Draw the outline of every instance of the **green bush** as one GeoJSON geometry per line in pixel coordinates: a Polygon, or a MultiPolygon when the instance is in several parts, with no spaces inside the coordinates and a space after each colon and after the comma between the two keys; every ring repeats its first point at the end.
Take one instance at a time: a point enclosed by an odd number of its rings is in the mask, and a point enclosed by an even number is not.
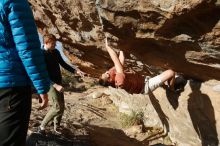
{"type": "Polygon", "coordinates": [[[131,126],[143,124],[143,112],[136,112],[132,111],[131,115],[123,114],[120,115],[121,123],[122,121],[122,127],[131,127],[131,126]]]}

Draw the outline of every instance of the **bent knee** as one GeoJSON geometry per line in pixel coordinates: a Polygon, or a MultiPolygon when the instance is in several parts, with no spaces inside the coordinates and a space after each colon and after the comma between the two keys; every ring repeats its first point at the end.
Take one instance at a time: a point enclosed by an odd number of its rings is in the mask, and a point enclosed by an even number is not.
{"type": "Polygon", "coordinates": [[[175,72],[172,70],[171,69],[164,71],[161,75],[160,73],[160,78],[162,82],[164,82],[175,76],[175,72]]]}
{"type": "Polygon", "coordinates": [[[54,109],[54,112],[58,114],[63,113],[64,112],[64,108],[62,107],[56,107],[58,108],[54,109]]]}
{"type": "Polygon", "coordinates": [[[167,75],[171,77],[175,76],[175,72],[171,69],[170,69],[168,70],[167,71],[167,75]]]}

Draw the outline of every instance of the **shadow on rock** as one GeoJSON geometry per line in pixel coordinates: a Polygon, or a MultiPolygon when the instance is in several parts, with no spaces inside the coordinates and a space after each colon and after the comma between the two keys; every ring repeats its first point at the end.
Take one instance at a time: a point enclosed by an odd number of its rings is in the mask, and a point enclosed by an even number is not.
{"type": "Polygon", "coordinates": [[[168,87],[166,87],[166,95],[168,100],[172,107],[176,110],[178,108],[179,104],[178,100],[180,95],[184,90],[185,86],[187,83],[187,79],[185,78],[181,75],[179,75],[179,76],[175,78],[175,80],[174,87],[175,91],[170,91],[168,87]]]}
{"type": "Polygon", "coordinates": [[[194,128],[201,140],[202,144],[202,146],[217,146],[219,143],[218,136],[216,128],[216,122],[215,118],[214,109],[213,107],[209,96],[201,92],[200,88],[201,86],[201,82],[191,80],[190,82],[190,86],[192,90],[192,93],[189,94],[188,105],[188,109],[194,128]]]}
{"type": "Polygon", "coordinates": [[[162,123],[165,127],[166,129],[164,130],[166,130],[164,135],[161,137],[166,137],[168,133],[170,130],[170,128],[167,115],[165,114],[161,107],[159,102],[156,98],[152,92],[149,92],[149,97],[152,104],[154,108],[158,114],[159,117],[162,123]]]}
{"type": "Polygon", "coordinates": [[[105,127],[100,127],[92,125],[89,126],[88,125],[86,129],[89,131],[91,139],[92,142],[96,142],[91,145],[94,146],[144,146],[141,142],[136,140],[136,139],[131,138],[126,135],[125,134],[122,130],[118,129],[114,129],[105,127]]]}
{"type": "Polygon", "coordinates": [[[46,135],[44,135],[37,133],[31,133],[27,138],[26,145],[29,146],[91,146],[91,145],[88,139],[88,135],[85,139],[85,136],[75,136],[70,139],[67,138],[62,135],[57,135],[50,133],[46,135]]]}

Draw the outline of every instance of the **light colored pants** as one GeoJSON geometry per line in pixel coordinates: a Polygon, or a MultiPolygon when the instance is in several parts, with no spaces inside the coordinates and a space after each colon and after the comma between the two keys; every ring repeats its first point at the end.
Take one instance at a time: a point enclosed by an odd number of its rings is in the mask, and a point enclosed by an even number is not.
{"type": "Polygon", "coordinates": [[[62,92],[58,92],[53,86],[51,86],[49,92],[48,91],[49,100],[51,101],[52,105],[52,106],[44,118],[41,124],[41,127],[45,127],[47,124],[53,120],[54,122],[54,128],[56,129],[60,124],[61,120],[64,110],[65,105],[64,104],[64,94],[62,92]]]}
{"type": "Polygon", "coordinates": [[[159,87],[162,83],[160,76],[161,75],[157,75],[157,76],[150,78],[148,76],[145,78],[145,82],[144,93],[147,94],[148,94],[149,91],[153,92],[155,89],[159,87]]]}

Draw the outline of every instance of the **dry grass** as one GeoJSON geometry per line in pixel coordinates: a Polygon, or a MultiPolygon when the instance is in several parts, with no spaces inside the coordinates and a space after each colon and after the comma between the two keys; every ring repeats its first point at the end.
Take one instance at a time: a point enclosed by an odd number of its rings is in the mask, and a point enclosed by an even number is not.
{"type": "Polygon", "coordinates": [[[120,118],[122,125],[122,127],[131,127],[131,126],[143,124],[143,112],[135,112],[133,110],[131,115],[124,114],[120,114],[120,118]]]}

